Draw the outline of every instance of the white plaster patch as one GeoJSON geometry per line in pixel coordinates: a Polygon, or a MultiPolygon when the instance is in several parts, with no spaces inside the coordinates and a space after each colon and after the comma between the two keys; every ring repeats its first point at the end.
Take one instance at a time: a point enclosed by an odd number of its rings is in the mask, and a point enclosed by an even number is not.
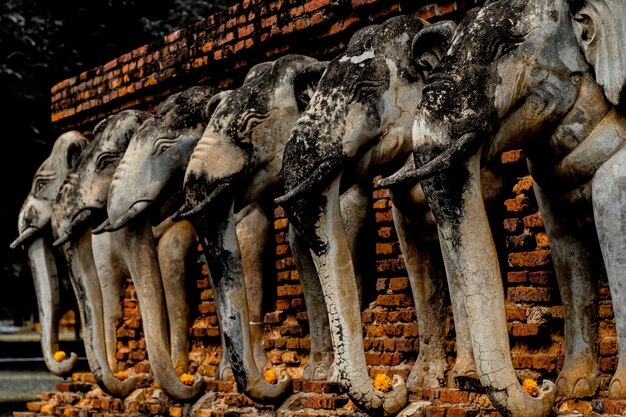
{"type": "Polygon", "coordinates": [[[345,56],[340,59],[340,62],[344,62],[349,60],[352,63],[357,64],[370,59],[374,58],[374,51],[372,50],[368,50],[357,56],[345,56]]]}

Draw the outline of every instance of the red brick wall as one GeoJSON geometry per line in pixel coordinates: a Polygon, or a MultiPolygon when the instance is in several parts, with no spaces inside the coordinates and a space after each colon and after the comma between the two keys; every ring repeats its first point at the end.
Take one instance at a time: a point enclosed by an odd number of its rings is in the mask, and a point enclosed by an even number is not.
{"type": "MultiPolygon", "coordinates": [[[[58,84],[52,88],[52,120],[60,129],[77,128],[87,131],[105,115],[130,107],[151,110],[168,95],[196,84],[210,85],[216,90],[237,86],[251,65],[289,53],[301,53],[327,60],[344,48],[352,33],[362,27],[401,13],[415,12],[432,21],[442,18],[457,19],[475,5],[475,1],[439,2],[371,0],[277,0],[266,2],[246,0],[237,6],[58,84]]],[[[513,362],[521,378],[554,380],[564,360],[563,314],[550,257],[549,244],[533,194],[524,156],[518,150],[503,154],[501,161],[507,184],[491,215],[504,279],[513,362]]],[[[366,354],[372,377],[382,372],[407,376],[419,350],[418,333],[411,292],[392,221],[391,206],[386,190],[375,190],[373,207],[376,225],[376,250],[375,281],[365,283],[373,293],[372,302],[362,313],[366,354]]],[[[274,301],[265,316],[265,348],[270,363],[276,367],[285,367],[294,379],[296,390],[311,393],[303,405],[311,409],[355,409],[345,397],[330,394],[339,392],[337,386],[325,383],[303,383],[298,379],[307,360],[310,343],[304,299],[287,240],[288,221],[281,207],[275,209],[276,275],[274,301]]],[[[235,394],[232,381],[220,382],[213,379],[221,356],[216,310],[205,268],[195,260],[198,271],[193,299],[198,308],[190,333],[192,345],[190,357],[207,378],[210,389],[224,393],[219,406],[197,412],[196,416],[227,414],[236,409],[243,413],[267,414],[269,410],[235,394]]],[[[118,370],[131,368],[140,372],[148,369],[136,294],[129,281],[124,301],[124,318],[118,325],[118,370]]],[[[485,395],[442,389],[413,393],[412,400],[424,399],[435,402],[426,415],[479,415],[479,406],[485,407],[480,415],[488,415],[493,412],[485,395]]],[[[615,328],[606,278],[598,277],[600,284],[600,365],[604,391],[617,362],[615,328]]],[[[58,387],[63,390],[55,407],[48,407],[54,394],[45,394],[42,402],[28,406],[35,414],[43,408],[58,415],[74,415],[74,409],[60,408],[86,400],[79,393],[90,380],[89,375],[77,375],[74,382],[58,387]]],[[[621,413],[626,407],[604,400],[560,404],[561,409],[621,413]]],[[[132,412],[148,407],[140,401],[130,401],[128,407],[103,399],[96,409],[132,412]]],[[[449,362],[455,358],[454,326],[449,308],[447,322],[449,362]]],[[[172,417],[179,417],[184,409],[175,406],[168,409],[172,417]]],[[[160,414],[165,410],[154,406],[160,414]]]]}
{"type": "Polygon", "coordinates": [[[51,91],[51,121],[61,128],[80,127],[87,129],[108,114],[126,108],[136,108],[150,110],[167,95],[197,84],[213,86],[216,90],[236,86],[251,66],[287,53],[299,53],[322,59],[329,59],[345,47],[352,33],[362,27],[401,13],[416,13],[425,19],[436,20],[442,17],[457,18],[466,10],[481,0],[435,1],[348,0],[276,0],[272,1],[246,0],[229,9],[125,54],[104,64],[56,84],[51,91]]]}

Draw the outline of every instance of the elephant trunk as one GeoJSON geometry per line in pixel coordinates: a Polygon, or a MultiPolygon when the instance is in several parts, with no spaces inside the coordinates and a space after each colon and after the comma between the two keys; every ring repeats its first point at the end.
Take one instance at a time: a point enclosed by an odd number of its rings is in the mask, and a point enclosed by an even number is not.
{"type": "Polygon", "coordinates": [[[119,380],[113,373],[109,365],[106,351],[102,293],[92,251],[91,232],[86,232],[79,239],[77,243],[73,242],[66,244],[63,248],[64,255],[68,264],[68,269],[70,277],[77,299],[83,327],[82,332],[88,363],[96,381],[101,388],[112,395],[118,397],[126,397],[134,390],[138,382],[138,377],[131,377],[124,381],[119,380]]]}
{"type": "Polygon", "coordinates": [[[239,389],[255,401],[261,403],[279,403],[291,393],[292,386],[290,377],[286,375],[275,384],[270,384],[263,379],[255,360],[249,321],[249,313],[242,259],[235,226],[236,222],[231,201],[229,206],[222,206],[218,209],[226,212],[217,216],[223,221],[215,221],[216,212],[211,211],[213,221],[207,222],[200,216],[194,225],[203,245],[206,259],[212,281],[212,286],[217,306],[221,329],[233,372],[239,389]]]}
{"type": "Polygon", "coordinates": [[[505,416],[539,417],[548,413],[556,395],[554,384],[549,381],[544,381],[535,399],[524,392],[516,376],[511,360],[504,301],[503,288],[497,256],[483,201],[480,180],[480,152],[476,152],[463,165],[422,183],[439,226],[443,244],[448,251],[454,267],[458,270],[461,277],[461,291],[465,301],[474,355],[480,380],[494,406],[505,416]]]}
{"type": "Polygon", "coordinates": [[[27,248],[29,264],[31,269],[37,298],[39,317],[41,328],[41,344],[44,360],[49,370],[58,376],[65,377],[71,373],[78,359],[77,354],[72,352],[68,358],[57,361],[54,356],[59,352],[58,337],[58,323],[60,304],[57,270],[54,255],[44,237],[39,236],[27,248]]]}
{"type": "Polygon", "coordinates": [[[416,169],[410,164],[405,165],[404,167],[392,176],[382,179],[377,182],[377,187],[386,187],[407,182],[415,183],[420,180],[429,178],[459,163],[470,154],[475,151],[476,147],[480,145],[483,137],[479,132],[474,131],[465,134],[456,140],[441,153],[424,165],[416,169]]]}
{"type": "Polygon", "coordinates": [[[119,231],[115,232],[127,262],[138,296],[148,355],[155,378],[162,389],[170,398],[180,401],[189,401],[199,396],[205,388],[205,383],[201,376],[196,375],[192,385],[186,385],[181,382],[174,368],[171,358],[164,289],[151,226],[149,220],[145,218],[135,220],[119,231]]]}
{"type": "Polygon", "coordinates": [[[341,175],[333,180],[327,191],[322,194],[321,210],[317,211],[318,219],[307,224],[312,224],[315,230],[311,236],[318,240],[311,245],[314,262],[317,268],[328,310],[332,338],[339,381],[346,390],[348,395],[357,406],[373,416],[388,416],[395,415],[407,404],[408,398],[407,389],[401,377],[396,375],[393,379],[393,386],[390,392],[384,393],[375,389],[369,376],[363,346],[361,316],[357,283],[349,245],[341,214],[339,192],[341,175]]]}

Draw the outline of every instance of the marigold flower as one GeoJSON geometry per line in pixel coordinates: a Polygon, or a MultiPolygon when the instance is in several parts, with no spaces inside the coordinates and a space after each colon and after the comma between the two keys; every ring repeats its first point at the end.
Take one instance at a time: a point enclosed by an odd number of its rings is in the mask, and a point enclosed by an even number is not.
{"type": "Polygon", "coordinates": [[[194,377],[191,375],[187,373],[182,373],[179,378],[182,383],[186,385],[192,385],[194,381],[194,377]]]}
{"type": "Polygon", "coordinates": [[[263,373],[263,378],[267,383],[272,384],[276,384],[277,380],[277,375],[275,371],[271,369],[269,369],[263,373]]]}
{"type": "Polygon", "coordinates": [[[384,393],[389,391],[392,387],[392,383],[391,379],[386,375],[384,374],[380,374],[375,377],[373,384],[375,389],[384,393]]]}
{"type": "Polygon", "coordinates": [[[66,357],[66,353],[63,351],[57,351],[54,355],[54,357],[55,361],[59,362],[63,361],[66,357]]]}
{"type": "Polygon", "coordinates": [[[529,395],[535,398],[538,394],[538,385],[536,381],[531,379],[526,379],[525,381],[524,379],[522,386],[525,392],[529,395]]]}
{"type": "Polygon", "coordinates": [[[125,381],[128,377],[128,376],[127,372],[123,371],[119,371],[121,372],[117,372],[115,375],[116,378],[122,381],[125,381]]]}

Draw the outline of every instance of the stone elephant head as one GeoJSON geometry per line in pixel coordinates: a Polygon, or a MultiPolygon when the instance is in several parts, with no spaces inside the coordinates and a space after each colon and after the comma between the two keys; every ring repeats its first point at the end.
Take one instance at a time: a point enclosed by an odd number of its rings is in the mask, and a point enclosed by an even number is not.
{"type": "Polygon", "coordinates": [[[70,374],[78,358],[75,353],[71,353],[70,357],[57,361],[54,356],[59,352],[58,337],[58,325],[60,305],[57,267],[54,254],[50,245],[49,229],[53,211],[52,206],[67,174],[73,169],[81,153],[87,144],[87,139],[75,130],[63,134],[55,141],[50,155],[37,170],[33,179],[31,190],[19,213],[18,224],[19,237],[10,245],[14,249],[23,244],[26,248],[38,301],[39,320],[41,324],[41,343],[44,360],[49,370],[60,377],[70,374]]]}
{"type": "Polygon", "coordinates": [[[602,86],[606,96],[612,104],[617,105],[626,102],[625,94],[626,80],[626,14],[623,3],[619,0],[569,0],[570,10],[573,20],[574,31],[579,44],[582,49],[587,61],[593,66],[598,84],[602,86]]]}
{"type": "MultiPolygon", "coordinates": [[[[407,388],[399,376],[394,376],[392,391],[384,393],[375,389],[370,379],[364,353],[355,271],[346,234],[347,224],[343,219],[339,197],[342,191],[355,183],[367,183],[367,194],[371,195],[371,180],[376,175],[397,170],[411,157],[411,128],[416,104],[420,99],[425,77],[436,64],[446,48],[456,26],[450,22],[441,22],[432,26],[415,16],[398,16],[381,24],[364,28],[354,35],[347,50],[330,62],[309,105],[292,132],[284,154],[282,173],[284,179],[286,195],[276,200],[287,208],[291,222],[305,238],[310,247],[320,277],[329,314],[339,381],[355,404],[372,415],[393,415],[407,404],[407,388]]],[[[420,386],[429,378],[424,370],[430,367],[432,379],[442,378],[446,368],[441,317],[443,313],[443,295],[440,283],[432,285],[433,291],[427,298],[432,299],[431,309],[418,310],[420,323],[421,353],[410,379],[420,386]],[[438,353],[421,356],[431,348],[438,353]]],[[[423,261],[421,288],[428,288],[437,273],[423,273],[431,262],[425,258],[407,265],[412,277],[419,275],[417,262],[423,261]]],[[[416,305],[425,306],[429,300],[417,300],[422,291],[415,291],[416,305]]],[[[428,227],[421,222],[421,234],[428,235],[428,227]]],[[[440,258],[435,229],[434,250],[440,258]]]]}
{"type": "Polygon", "coordinates": [[[69,174],[60,191],[56,201],[54,228],[58,237],[53,245],[61,246],[72,238],[82,234],[87,228],[101,224],[106,218],[106,211],[107,199],[114,173],[124,154],[130,142],[131,137],[143,122],[149,117],[149,113],[135,110],[126,110],[105,119],[96,125],[93,132],[94,140],[87,148],[82,156],[76,169],[69,174]]]}
{"type": "Polygon", "coordinates": [[[190,219],[194,224],[203,245],[213,283],[220,321],[233,372],[239,388],[254,400],[260,402],[278,402],[289,393],[291,385],[290,377],[282,378],[274,386],[263,380],[255,359],[253,342],[249,325],[250,315],[244,279],[244,258],[250,256],[241,245],[236,232],[237,213],[251,204],[260,203],[265,206],[272,201],[274,191],[280,187],[280,171],[284,146],[290,131],[302,112],[325,65],[311,58],[298,55],[287,55],[273,62],[259,64],[251,69],[242,86],[224,96],[216,107],[215,112],[193,154],[185,175],[185,204],[176,216],[190,219]]]}
{"type": "MultiPolygon", "coordinates": [[[[623,228],[616,204],[622,204],[622,195],[606,190],[624,175],[622,168],[617,168],[624,139],[624,118],[609,107],[579,48],[566,1],[518,1],[489,1],[481,10],[461,24],[448,51],[429,78],[415,120],[413,135],[414,166],[378,184],[384,186],[408,180],[420,180],[438,223],[443,242],[450,251],[455,268],[461,273],[478,373],[493,403],[504,415],[539,416],[547,413],[556,393],[552,383],[545,380],[537,399],[523,393],[511,364],[500,270],[484,207],[478,167],[490,163],[504,150],[524,148],[535,184],[534,189],[550,239],[551,249],[565,311],[566,359],[557,381],[559,394],[571,396],[592,396],[598,387],[595,279],[600,248],[610,277],[616,269],[615,245],[623,228]],[[612,235],[603,239],[609,217],[612,221],[612,235]],[[612,203],[598,204],[611,194],[612,203]],[[595,219],[589,221],[592,206],[595,219]]],[[[619,368],[609,391],[622,396],[623,369],[619,368]]],[[[614,293],[621,300],[621,290],[614,293]]]]}
{"type": "Polygon", "coordinates": [[[90,228],[105,218],[106,199],[113,174],[132,136],[149,114],[134,110],[125,110],[106,118],[95,127],[92,140],[81,155],[75,167],[67,176],[56,198],[51,222],[53,235],[68,267],[68,272],[76,295],[81,316],[83,338],[88,361],[97,383],[107,392],[116,396],[124,397],[134,389],[138,380],[134,377],[123,381],[114,376],[116,341],[115,320],[107,312],[112,309],[116,312],[113,317],[121,317],[121,307],[119,301],[122,291],[122,283],[127,275],[112,253],[110,246],[100,247],[92,237],[90,228]],[[105,273],[111,269],[111,274],[105,273]]]}
{"type": "Polygon", "coordinates": [[[195,233],[188,222],[172,225],[168,219],[174,208],[180,207],[183,176],[193,150],[199,140],[210,117],[211,90],[204,87],[193,87],[169,97],[160,105],[155,115],[144,122],[133,137],[114,175],[108,195],[108,220],[97,232],[105,230],[114,233],[135,285],[139,300],[147,350],[154,376],[162,389],[172,400],[189,401],[204,392],[204,380],[197,374],[191,385],[185,385],[179,378],[187,366],[189,348],[188,335],[190,324],[189,301],[186,294],[185,255],[195,239],[195,233]],[[157,244],[152,225],[162,224],[173,236],[168,250],[162,249],[162,240],[157,244]]]}

